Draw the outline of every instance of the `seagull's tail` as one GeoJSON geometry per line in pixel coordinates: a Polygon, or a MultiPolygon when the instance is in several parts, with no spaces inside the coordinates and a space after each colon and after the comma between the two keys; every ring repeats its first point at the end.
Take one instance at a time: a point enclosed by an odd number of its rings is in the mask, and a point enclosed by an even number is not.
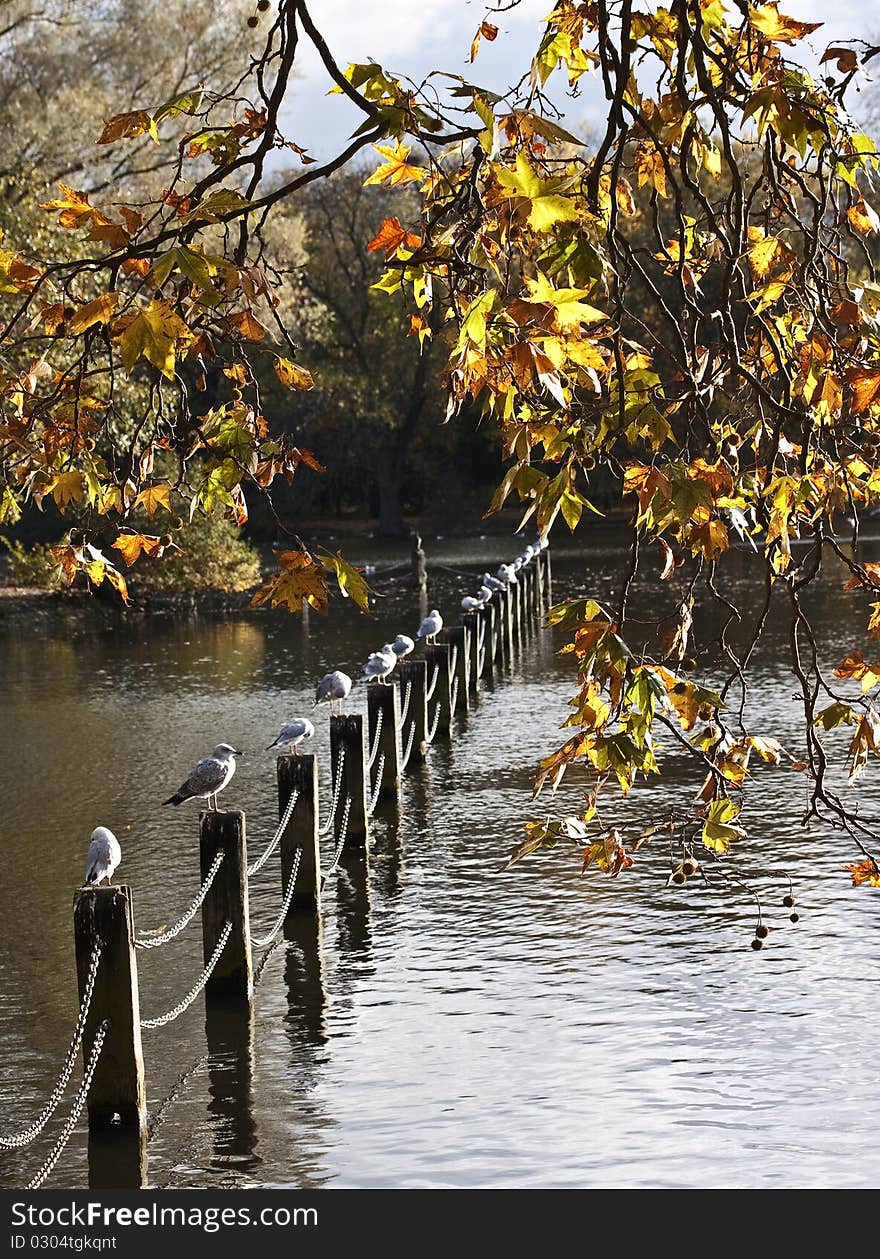
{"type": "Polygon", "coordinates": [[[177,806],[181,804],[187,797],[178,792],[162,802],[163,805],[171,804],[177,806]]]}
{"type": "Polygon", "coordinates": [[[279,745],[279,740],[277,739],[271,743],[263,750],[272,750],[270,749],[279,745]]]}

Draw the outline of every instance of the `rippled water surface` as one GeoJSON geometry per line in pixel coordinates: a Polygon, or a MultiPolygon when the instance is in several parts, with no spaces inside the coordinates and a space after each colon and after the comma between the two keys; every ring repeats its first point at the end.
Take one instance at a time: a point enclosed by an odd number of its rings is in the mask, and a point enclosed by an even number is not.
{"type": "MultiPolygon", "coordinates": [[[[350,863],[328,887],[321,936],[305,925],[264,960],[251,1019],[196,1003],[174,1024],[143,1034],[151,1124],[149,1186],[432,1187],[869,1187],[880,1179],[879,1102],[869,1080],[880,1024],[875,990],[880,894],[854,889],[840,867],[854,853],[827,829],[800,830],[803,780],[792,771],[757,768],[746,800],[751,836],[737,847],[736,873],[761,893],[772,932],[760,954],[750,950],[755,902],[739,883],[668,885],[669,857],[661,846],[642,849],[625,877],[578,876],[577,851],[558,849],[497,872],[529,817],[579,808],[584,783],[572,774],[552,803],[529,804],[534,766],[556,743],[573,681],[559,638],[536,632],[510,676],[488,685],[451,746],[434,746],[427,767],[405,779],[400,815],[374,822],[368,864],[350,863]],[[802,921],[792,926],[781,903],[792,875],[802,921]]],[[[182,624],[148,623],[120,631],[12,632],[0,641],[3,913],[0,917],[0,1125],[17,1130],[38,1112],[54,1081],[76,1014],[71,907],[91,829],[111,825],[124,846],[120,876],[132,886],[137,927],[173,921],[198,886],[197,806],[158,807],[197,758],[223,739],[247,750],[224,802],[245,810],[253,853],[275,829],[274,754],[262,752],[282,720],[308,710],[316,678],[334,666],[353,668],[391,633],[418,624],[418,599],[406,583],[380,572],[375,581],[383,596],[373,624],[343,609],[328,621],[270,616],[182,624]]],[[[139,957],[142,1012],[148,1016],[174,1005],[201,971],[198,920],[176,942],[139,957]]],[[[781,624],[761,651],[750,711],[798,749],[797,707],[781,624]]],[[[554,552],[554,594],[613,589],[622,554],[613,536],[598,535],[588,551],[554,552]]],[[[856,643],[864,620],[856,596],[840,594],[840,573],[828,573],[814,604],[832,663],[856,643]]],[[[88,1143],[81,1124],[48,1184],[93,1185],[128,1183],[135,1172],[88,1143]]],[[[673,751],[667,778],[639,791],[608,821],[644,821],[691,797],[700,777],[673,751]]],[[[433,543],[432,561],[473,573],[512,555],[514,542],[433,543]]],[[[21,1186],[33,1173],[60,1128],[62,1110],[28,1152],[0,1155],[0,1186],[21,1186]]],[[[280,903],[280,868],[272,861],[252,885],[252,923],[268,930],[280,903]]],[[[434,567],[430,603],[452,613],[473,580],[434,567]]],[[[725,587],[753,611],[756,597],[744,555],[725,587]]],[[[325,782],[328,733],[324,715],[315,741],[325,782]]],[[[656,616],[656,593],[644,589],[634,615],[656,616]]],[[[872,768],[862,795],[877,801],[872,768]]]]}

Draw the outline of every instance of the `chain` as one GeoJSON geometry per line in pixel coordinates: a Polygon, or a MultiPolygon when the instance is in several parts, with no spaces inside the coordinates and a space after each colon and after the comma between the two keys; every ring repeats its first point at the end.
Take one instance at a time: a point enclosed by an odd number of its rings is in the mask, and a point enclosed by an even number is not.
{"type": "Polygon", "coordinates": [[[195,898],[184,914],[173,927],[164,932],[143,940],[135,940],[135,949],[150,949],[158,947],[174,938],[186,927],[202,904],[211,886],[225,855],[221,850],[216,855],[213,863],[195,898]]]}
{"type": "Polygon", "coordinates": [[[344,746],[339,749],[339,756],[336,769],[337,778],[333,791],[333,796],[331,808],[326,824],[320,827],[319,832],[319,836],[324,836],[329,833],[333,825],[340,796],[343,778],[343,769],[345,757],[345,750],[344,746]]]}
{"type": "Polygon", "coordinates": [[[226,944],[232,929],[232,923],[227,920],[211,958],[205,967],[198,981],[182,1000],[179,1004],[165,1014],[151,1019],[141,1019],[140,1024],[141,1028],[153,1028],[162,1026],[175,1019],[189,1007],[204,987],[213,971],[226,944]]]}
{"type": "Polygon", "coordinates": [[[453,686],[450,701],[450,714],[455,715],[457,708],[457,701],[459,690],[459,685],[460,679],[456,677],[453,686]]]}
{"type": "Polygon", "coordinates": [[[347,797],[342,820],[340,834],[332,863],[324,875],[321,881],[321,891],[323,891],[330,876],[336,869],[340,860],[345,843],[350,812],[352,801],[352,797],[347,797]]]}
{"type": "Polygon", "coordinates": [[[75,1128],[90,1088],[106,1035],[110,1025],[109,1020],[104,1020],[98,1027],[86,1067],[83,1080],[75,1099],[69,1116],[51,1152],[26,1188],[30,1190],[39,1188],[54,1168],[75,1128]]]}
{"type": "Polygon", "coordinates": [[[408,714],[412,689],[412,680],[410,679],[406,684],[405,692],[400,715],[400,720],[401,726],[405,721],[408,714]]]}
{"type": "Polygon", "coordinates": [[[438,729],[441,711],[441,701],[437,701],[434,717],[430,731],[426,737],[426,744],[430,746],[433,742],[438,729]]]}
{"type": "Polygon", "coordinates": [[[260,871],[274,852],[281,839],[282,835],[290,820],[297,802],[299,794],[299,788],[295,788],[292,793],[279,824],[278,828],[273,838],[262,855],[247,868],[248,877],[252,877],[260,871]]]}
{"type": "Polygon", "coordinates": [[[435,665],[430,683],[426,691],[426,702],[430,701],[435,691],[440,672],[439,665],[435,665]]]}
{"type": "Polygon", "coordinates": [[[478,678],[482,676],[485,660],[485,644],[486,632],[485,621],[482,617],[478,623],[477,638],[477,663],[476,670],[478,678]]]}
{"type": "Polygon", "coordinates": [[[298,848],[295,855],[293,864],[287,887],[279,915],[272,929],[266,936],[259,938],[250,937],[250,942],[253,948],[264,948],[271,943],[285,920],[291,904],[297,876],[303,852],[303,848],[298,848]]]}
{"type": "Polygon", "coordinates": [[[382,709],[379,709],[377,715],[377,722],[374,737],[373,745],[369,753],[367,764],[367,769],[372,768],[377,757],[381,734],[384,714],[382,709]]]}
{"type": "Polygon", "coordinates": [[[0,1149],[21,1148],[29,1144],[39,1135],[57,1107],[69,1081],[82,1039],[94,989],[102,948],[100,943],[96,942],[90,959],[83,996],[72,1039],[56,1084],[48,1100],[36,1121],[27,1129],[11,1137],[0,1137],[0,1149]]]}
{"type": "Polygon", "coordinates": [[[368,818],[372,816],[376,808],[383,784],[383,776],[385,761],[385,752],[379,758],[375,784],[371,798],[366,810],[366,815],[368,818]]]}
{"type": "Polygon", "coordinates": [[[454,676],[458,658],[458,646],[457,642],[453,648],[450,658],[449,669],[450,676],[454,676]]]}
{"type": "Polygon", "coordinates": [[[408,764],[413,748],[416,730],[416,724],[414,721],[410,726],[409,738],[400,765],[401,770],[405,770],[408,764]]]}

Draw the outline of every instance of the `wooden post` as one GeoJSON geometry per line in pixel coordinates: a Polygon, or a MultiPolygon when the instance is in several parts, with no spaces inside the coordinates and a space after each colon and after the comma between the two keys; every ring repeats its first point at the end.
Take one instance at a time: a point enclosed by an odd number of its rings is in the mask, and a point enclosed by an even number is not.
{"type": "Polygon", "coordinates": [[[467,626],[448,627],[446,632],[447,642],[451,651],[455,656],[455,664],[452,670],[453,680],[453,689],[456,693],[455,714],[466,714],[470,709],[469,698],[470,656],[471,636],[467,626]],[[456,680],[459,685],[455,687],[456,680]]]}
{"type": "Polygon", "coordinates": [[[463,622],[468,633],[470,646],[469,651],[468,688],[473,695],[478,694],[480,682],[480,671],[479,650],[480,636],[483,631],[482,608],[464,615],[463,622]]]}
{"type": "Polygon", "coordinates": [[[441,644],[426,645],[425,656],[428,672],[428,681],[429,687],[436,668],[437,674],[432,699],[428,701],[429,723],[433,727],[435,714],[437,718],[436,734],[449,739],[452,724],[451,695],[450,646],[445,643],[441,644]],[[436,706],[439,705],[439,714],[436,706]]]}
{"type": "Polygon", "coordinates": [[[102,948],[83,1039],[84,1063],[89,1057],[97,1029],[103,1020],[109,1019],[109,1026],[91,1085],[87,1103],[90,1129],[106,1128],[117,1124],[146,1129],[146,1101],[141,1039],[137,968],[133,941],[134,937],[130,887],[122,886],[81,888],[74,895],[74,936],[79,995],[82,1001],[95,943],[100,941],[102,948]]]}
{"type": "Polygon", "coordinates": [[[212,956],[227,922],[232,922],[232,931],[205,988],[205,998],[233,998],[249,1003],[253,994],[253,973],[250,942],[245,814],[238,811],[205,811],[199,817],[201,878],[205,879],[218,852],[223,850],[224,856],[202,906],[203,954],[206,965],[212,956]]]}
{"type": "Polygon", "coordinates": [[[286,891],[297,853],[302,852],[294,891],[287,917],[303,912],[318,913],[320,897],[320,861],[318,807],[318,771],[315,755],[278,755],[277,760],[277,775],[279,820],[283,817],[293,792],[298,791],[296,804],[281,838],[282,897],[286,891]]]}
{"type": "Polygon", "coordinates": [[[502,647],[504,663],[508,668],[512,667],[514,656],[514,633],[513,612],[515,587],[508,584],[499,594],[501,602],[501,610],[502,622],[501,631],[502,647]]]}
{"type": "Polygon", "coordinates": [[[543,576],[545,607],[548,608],[552,605],[552,580],[550,551],[549,546],[541,552],[541,557],[543,561],[543,576]]]}
{"type": "Polygon", "coordinates": [[[330,718],[331,765],[334,785],[338,780],[338,764],[343,748],[344,754],[340,794],[334,820],[333,833],[338,843],[346,807],[347,799],[351,799],[343,853],[358,853],[366,851],[368,842],[368,829],[366,811],[366,781],[365,768],[366,758],[362,716],[358,714],[330,718]]]}
{"type": "Polygon", "coordinates": [[[492,600],[485,604],[479,614],[482,624],[483,641],[484,645],[481,676],[493,676],[495,671],[495,663],[497,651],[497,612],[496,601],[493,594],[492,600]]]}
{"type": "Polygon", "coordinates": [[[376,759],[372,767],[368,766],[368,781],[375,783],[380,761],[383,756],[382,777],[377,803],[400,802],[400,706],[397,686],[375,683],[367,686],[368,738],[367,748],[370,752],[374,745],[380,712],[382,720],[376,759]]]}
{"type": "Polygon", "coordinates": [[[522,571],[525,577],[523,596],[523,618],[528,629],[529,637],[534,633],[533,584],[534,572],[532,562],[530,561],[523,566],[522,571]]]}
{"type": "Polygon", "coordinates": [[[422,540],[417,531],[412,534],[412,543],[411,562],[413,579],[419,591],[423,592],[427,590],[426,556],[422,544],[422,540]]]}
{"type": "Polygon", "coordinates": [[[400,672],[402,693],[409,687],[410,693],[406,720],[402,723],[401,740],[404,750],[409,744],[410,734],[412,730],[412,743],[409,757],[404,768],[408,770],[424,762],[426,758],[428,725],[426,696],[428,667],[425,660],[401,660],[398,667],[400,672]]]}

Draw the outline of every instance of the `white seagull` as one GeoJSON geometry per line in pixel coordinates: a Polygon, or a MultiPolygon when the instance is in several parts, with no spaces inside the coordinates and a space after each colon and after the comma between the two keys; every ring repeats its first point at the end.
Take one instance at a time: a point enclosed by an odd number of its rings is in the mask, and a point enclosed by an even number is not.
{"type": "Polygon", "coordinates": [[[497,577],[493,577],[489,572],[485,572],[482,579],[484,586],[493,591],[498,591],[504,589],[504,582],[500,581],[497,577]]]}
{"type": "Polygon", "coordinates": [[[443,629],[443,619],[438,610],[434,609],[422,620],[417,632],[417,639],[425,639],[426,643],[434,645],[437,634],[443,629]]]}
{"type": "Polygon", "coordinates": [[[333,716],[334,705],[339,704],[340,708],[350,692],[352,685],[352,679],[346,674],[338,669],[324,675],[317,684],[313,709],[323,703],[329,702],[331,714],[333,716]]]}
{"type": "Polygon", "coordinates": [[[396,665],[398,658],[391,644],[385,644],[380,651],[372,653],[362,667],[361,680],[369,681],[374,680],[382,684],[386,684],[388,675],[392,672],[396,665]]]}
{"type": "Polygon", "coordinates": [[[177,806],[189,799],[207,799],[209,809],[217,810],[217,794],[227,786],[236,770],[235,756],[242,754],[228,744],[220,743],[210,755],[199,760],[177,792],[161,803],[165,805],[170,804],[177,806]]]}
{"type": "Polygon", "coordinates": [[[484,583],[478,590],[477,597],[481,605],[485,605],[489,603],[493,597],[493,589],[484,583]]]}
{"type": "Polygon", "coordinates": [[[471,612],[476,610],[482,606],[480,599],[469,596],[465,596],[461,601],[461,609],[465,612],[471,612]]]}
{"type": "Polygon", "coordinates": [[[513,565],[507,565],[502,562],[497,571],[497,576],[504,586],[513,584],[517,584],[516,574],[513,565]]]}
{"type": "Polygon", "coordinates": [[[312,738],[315,732],[312,722],[305,718],[298,718],[283,724],[277,737],[265,750],[289,743],[291,755],[298,756],[298,744],[304,740],[312,738]]]}
{"type": "Polygon", "coordinates": [[[409,654],[414,650],[415,644],[413,639],[406,635],[402,634],[398,634],[391,645],[392,649],[397,657],[401,658],[409,654]]]}
{"type": "Polygon", "coordinates": [[[87,856],[85,886],[98,885],[106,878],[108,887],[114,872],[121,860],[121,848],[113,832],[103,826],[98,826],[92,833],[87,856]]]}

